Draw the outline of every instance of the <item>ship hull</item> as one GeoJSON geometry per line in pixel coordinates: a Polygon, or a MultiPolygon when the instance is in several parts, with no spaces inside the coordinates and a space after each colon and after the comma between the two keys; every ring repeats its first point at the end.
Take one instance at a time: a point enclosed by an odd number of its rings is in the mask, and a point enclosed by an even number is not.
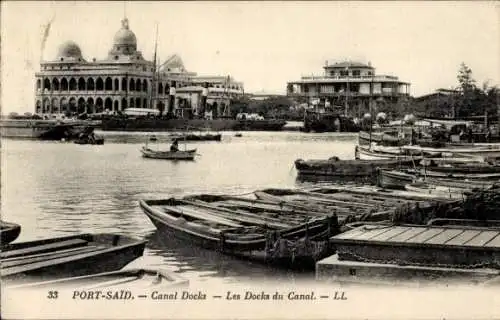
{"type": "Polygon", "coordinates": [[[102,121],[102,131],[139,131],[148,132],[155,131],[159,132],[164,131],[200,130],[221,131],[242,131],[249,130],[276,131],[282,130],[287,121],[269,120],[264,120],[252,121],[246,120],[224,119],[205,120],[203,119],[157,119],[153,118],[139,119],[121,119],[116,118],[112,119],[107,119],[102,121]]]}

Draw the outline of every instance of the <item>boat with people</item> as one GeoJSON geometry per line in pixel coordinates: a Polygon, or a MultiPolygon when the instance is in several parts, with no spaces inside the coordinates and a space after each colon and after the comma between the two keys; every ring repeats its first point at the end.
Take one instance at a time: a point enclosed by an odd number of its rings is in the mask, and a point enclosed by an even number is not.
{"type": "Polygon", "coordinates": [[[17,224],[4,221],[0,220],[0,246],[4,246],[16,240],[20,234],[21,230],[21,226],[17,224]]]}
{"type": "Polygon", "coordinates": [[[10,244],[3,246],[0,254],[1,272],[1,281],[30,281],[34,278],[54,279],[92,274],[120,269],[143,254],[146,241],[117,234],[79,234],[77,235],[65,236],[10,244]]]}
{"type": "Polygon", "coordinates": [[[194,160],[196,155],[197,149],[182,150],[174,151],[166,151],[154,150],[144,145],[140,150],[144,158],[158,159],[171,160],[194,160]]]}
{"type": "Polygon", "coordinates": [[[116,271],[103,272],[96,274],[86,275],[74,277],[16,285],[9,286],[8,289],[30,289],[30,290],[51,288],[77,290],[114,290],[140,288],[149,288],[154,290],[169,289],[184,287],[189,284],[189,280],[173,272],[162,269],[136,268],[132,269],[123,269],[116,271]]]}
{"type": "Polygon", "coordinates": [[[140,207],[160,232],[167,236],[172,236],[209,249],[215,249],[224,254],[270,263],[280,263],[285,262],[289,266],[302,261],[315,261],[331,253],[328,243],[329,237],[335,233],[337,222],[335,216],[300,217],[289,212],[261,212],[257,214],[242,210],[221,209],[192,199],[186,199],[168,198],[159,200],[140,200],[140,207]]]}
{"type": "Polygon", "coordinates": [[[146,145],[141,148],[140,150],[144,158],[158,159],[169,160],[187,160],[191,161],[195,159],[197,149],[190,149],[180,150],[178,144],[179,140],[175,138],[169,150],[166,151],[162,150],[155,150],[151,149],[148,145],[148,141],[157,141],[156,137],[152,136],[147,140],[146,145]]]}

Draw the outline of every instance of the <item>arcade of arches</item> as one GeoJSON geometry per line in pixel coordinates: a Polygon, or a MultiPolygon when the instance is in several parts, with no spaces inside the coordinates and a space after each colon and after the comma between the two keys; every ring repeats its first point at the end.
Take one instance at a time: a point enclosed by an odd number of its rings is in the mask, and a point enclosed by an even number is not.
{"type": "MultiPolygon", "coordinates": [[[[99,113],[105,110],[115,111],[121,111],[127,108],[149,108],[149,99],[151,87],[151,79],[128,77],[46,77],[37,79],[36,84],[37,95],[36,102],[36,113],[81,113],[85,112],[90,113],[99,113]]],[[[170,86],[176,84],[167,83],[158,83],[157,90],[158,97],[165,98],[169,95],[170,86]]]]}

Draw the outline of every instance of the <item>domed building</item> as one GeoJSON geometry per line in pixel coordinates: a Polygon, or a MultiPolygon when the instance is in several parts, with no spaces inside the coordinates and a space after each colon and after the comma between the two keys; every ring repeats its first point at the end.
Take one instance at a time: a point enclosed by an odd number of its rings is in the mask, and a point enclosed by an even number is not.
{"type": "Polygon", "coordinates": [[[122,111],[128,108],[164,109],[168,105],[172,112],[182,116],[186,114],[199,114],[199,101],[205,86],[209,88],[209,97],[217,110],[217,100],[230,100],[231,95],[243,94],[243,84],[226,77],[200,77],[195,73],[186,71],[181,59],[175,54],[158,67],[159,73],[154,72],[155,66],[153,62],[146,60],[138,49],[137,37],[130,28],[128,19],[121,20],[121,27],[114,36],[112,45],[106,58],[101,60],[94,59],[86,60],[79,45],[73,41],[66,41],[59,47],[57,56],[50,60],[41,62],[40,69],[36,74],[35,113],[49,115],[112,112],[122,111]],[[225,97],[219,97],[210,91],[220,91],[219,86],[223,83],[227,90],[225,97]]]}

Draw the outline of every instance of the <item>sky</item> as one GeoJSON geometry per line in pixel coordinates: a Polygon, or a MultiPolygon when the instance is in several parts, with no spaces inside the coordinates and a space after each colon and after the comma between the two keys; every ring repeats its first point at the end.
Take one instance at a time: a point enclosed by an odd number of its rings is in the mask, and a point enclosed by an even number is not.
{"type": "Polygon", "coordinates": [[[416,96],[432,92],[438,88],[450,88],[457,85],[457,73],[461,62],[465,62],[472,70],[474,79],[480,84],[487,80],[492,86],[500,84],[500,2],[462,1],[457,2],[403,1],[385,2],[381,1],[261,2],[229,2],[191,1],[187,2],[63,1],[1,1],[1,113],[18,112],[34,112],[34,73],[39,71],[40,59],[55,59],[59,45],[68,40],[78,43],[86,60],[105,58],[112,45],[113,36],[119,29],[124,15],[129,19],[130,28],[137,36],[138,48],[146,59],[152,60],[154,50],[155,30],[158,23],[158,55],[162,61],[175,52],[181,57],[187,70],[203,75],[229,75],[242,82],[247,92],[285,93],[287,81],[299,80],[302,75],[322,74],[325,61],[341,61],[350,60],[371,63],[377,74],[393,75],[411,83],[411,95],[416,96]],[[42,46],[44,26],[54,18],[43,51],[42,46]]]}

